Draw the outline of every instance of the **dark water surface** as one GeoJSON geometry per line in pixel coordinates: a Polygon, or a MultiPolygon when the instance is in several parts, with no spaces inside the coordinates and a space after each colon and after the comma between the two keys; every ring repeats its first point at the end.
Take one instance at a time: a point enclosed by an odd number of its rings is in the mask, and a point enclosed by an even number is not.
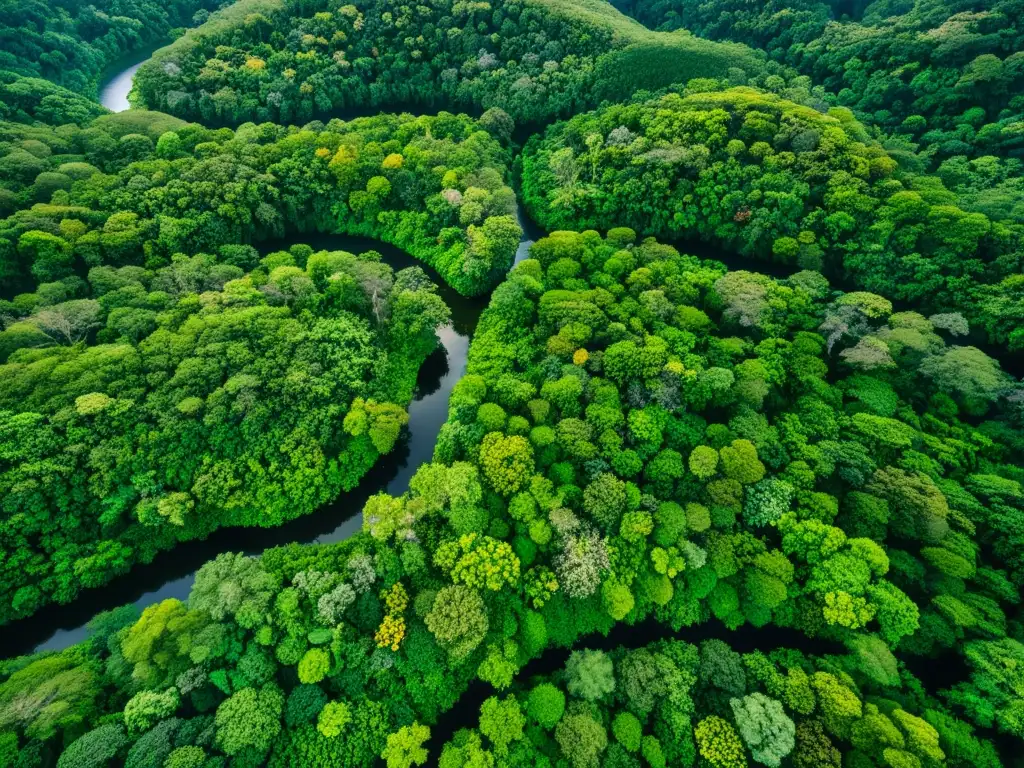
{"type": "MultiPolygon", "coordinates": [[[[419,373],[415,395],[408,408],[409,424],[393,453],[381,458],[356,488],[314,512],[280,526],[269,528],[221,528],[204,540],[179,543],[173,550],[162,552],[151,563],[134,567],[131,572],[104,586],[84,591],[69,605],[49,605],[31,617],[10,624],[0,631],[0,657],[65,648],[88,637],[87,623],[99,613],[130,603],[142,608],[168,598],[187,599],[198,568],[221,553],[236,550],[255,555],[269,548],[290,543],[326,543],[342,541],[361,529],[361,510],[367,498],[381,491],[398,496],[407,490],[409,481],[420,465],[431,460],[437,435],[447,416],[447,403],[453,386],[465,373],[469,343],[488,297],[464,298],[449,287],[434,270],[393,246],[366,238],[316,233],[296,235],[258,245],[263,253],[286,249],[292,244],[305,243],[317,250],[377,251],[395,271],[412,266],[420,266],[437,286],[439,294],[451,310],[452,322],[438,330],[439,348],[427,358],[419,373]]],[[[711,245],[695,240],[673,243],[681,252],[725,263],[730,270],[745,269],[785,279],[799,268],[776,264],[724,253],[711,245]]],[[[127,99],[135,72],[159,44],[125,57],[101,87],[101,103],[113,112],[130,108],[127,99]]],[[[519,220],[525,234],[515,254],[515,264],[527,257],[530,244],[544,233],[520,211],[519,220]]],[[[1019,377],[1024,370],[1019,354],[1009,359],[1004,352],[1002,364],[1019,377]]],[[[990,355],[998,351],[990,347],[983,347],[990,355]]],[[[640,633],[654,640],[654,632],[640,633]]]]}
{"type": "MultiPolygon", "coordinates": [[[[198,568],[221,553],[234,550],[256,555],[271,547],[292,543],[328,543],[344,540],[362,528],[361,511],[366,499],[380,491],[396,495],[403,493],[416,469],[432,458],[436,437],[447,417],[447,402],[453,387],[465,372],[469,343],[488,297],[465,298],[449,287],[434,270],[395,247],[369,238],[311,232],[262,243],[258,246],[264,254],[300,243],[308,244],[316,250],[377,251],[395,271],[418,265],[428,274],[451,311],[451,323],[437,330],[440,346],[427,359],[419,372],[414,399],[408,406],[409,422],[393,452],[381,458],[355,489],[315,512],[274,528],[221,528],[205,539],[179,543],[174,549],[159,553],[151,563],[137,565],[130,572],[101,587],[85,590],[69,605],[48,605],[31,617],[7,625],[0,634],[0,656],[6,657],[45,650],[60,650],[83,640],[89,635],[88,624],[98,613],[131,603],[141,609],[169,598],[187,599],[198,568]]],[[[111,74],[100,87],[100,102],[113,112],[129,109],[128,97],[135,73],[160,45],[155,45],[127,56],[110,67],[111,74]]],[[[527,257],[530,245],[542,233],[521,213],[518,217],[525,233],[515,256],[515,264],[527,257]]]]}
{"type": "MultiPolygon", "coordinates": [[[[414,266],[422,268],[436,285],[440,296],[451,309],[452,323],[438,329],[439,348],[427,358],[418,375],[416,391],[408,408],[409,423],[394,451],[378,461],[357,488],[312,513],[272,528],[220,528],[205,539],[179,543],[174,549],[159,553],[151,563],[140,565],[106,585],[84,591],[69,605],[48,605],[29,618],[7,625],[0,634],[0,656],[5,657],[43,650],[59,650],[84,640],[89,634],[87,625],[98,613],[128,604],[143,608],[169,598],[187,599],[198,568],[219,554],[230,551],[256,555],[269,548],[290,543],[329,543],[344,540],[362,529],[361,509],[369,496],[381,492],[399,495],[407,490],[409,481],[419,466],[431,460],[437,436],[447,417],[447,401],[454,385],[465,373],[469,344],[488,297],[466,298],[451,289],[433,269],[394,246],[367,238],[313,232],[256,244],[263,254],[285,249],[300,242],[318,250],[344,250],[358,254],[375,249],[395,271],[414,266]]],[[[532,223],[520,216],[525,234],[515,256],[516,264],[526,257],[532,241],[542,235],[532,223]]]]}

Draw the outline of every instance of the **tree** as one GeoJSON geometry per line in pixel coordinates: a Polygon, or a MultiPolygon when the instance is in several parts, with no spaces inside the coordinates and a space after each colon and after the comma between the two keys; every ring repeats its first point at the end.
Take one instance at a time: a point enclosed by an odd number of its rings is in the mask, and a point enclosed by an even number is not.
{"type": "Polygon", "coordinates": [[[491,591],[499,591],[504,587],[518,585],[520,573],[520,560],[513,552],[510,545],[488,536],[478,536],[475,532],[460,537],[458,541],[445,543],[438,547],[434,557],[435,563],[449,572],[453,581],[475,588],[485,588],[491,591]]]}
{"type": "Polygon", "coordinates": [[[735,698],[730,700],[739,733],[755,760],[772,768],[778,768],[781,764],[782,759],[792,751],[795,745],[795,724],[785,713],[781,703],[758,692],[740,698],[735,698]]]}
{"type": "Polygon", "coordinates": [[[792,486],[785,481],[774,478],[768,478],[746,488],[743,515],[749,525],[759,527],[765,526],[777,521],[788,511],[794,494],[792,486]]]}
{"type": "Polygon", "coordinates": [[[258,559],[237,553],[224,553],[202,567],[198,572],[189,597],[189,607],[208,613],[214,620],[221,620],[232,616],[241,626],[252,628],[264,622],[263,617],[279,584],[279,579],[265,570],[258,559]]]}
{"type": "Polygon", "coordinates": [[[713,639],[701,643],[698,672],[701,680],[706,684],[720,689],[736,696],[742,696],[746,690],[746,676],[740,656],[721,640],[713,639]]]}
{"type": "Polygon", "coordinates": [[[301,725],[310,723],[321,712],[328,702],[327,696],[319,686],[310,684],[300,684],[292,689],[288,695],[284,712],[285,724],[290,728],[295,729],[301,725]]]}
{"type": "Polygon", "coordinates": [[[130,733],[139,734],[148,730],[158,722],[171,716],[179,706],[180,700],[177,689],[170,688],[163,692],[142,691],[130,699],[125,706],[124,715],[124,722],[130,733]]]}
{"type": "Polygon", "coordinates": [[[82,299],[65,302],[43,309],[32,315],[28,321],[56,342],[61,344],[72,345],[84,340],[90,333],[102,326],[103,309],[99,302],[91,299],[82,299]]]}
{"type": "Polygon", "coordinates": [[[601,473],[592,482],[588,484],[584,491],[584,509],[604,530],[609,531],[617,527],[622,516],[626,512],[627,502],[626,484],[610,473],[601,473]]]}
{"type": "Polygon", "coordinates": [[[945,349],[942,354],[930,356],[923,361],[919,369],[922,374],[932,379],[938,390],[958,397],[970,407],[975,407],[980,403],[991,403],[1007,393],[1011,384],[1009,378],[999,367],[997,362],[980,350],[972,346],[955,346],[945,349]]]}
{"type": "Polygon", "coordinates": [[[69,745],[62,753],[57,761],[58,768],[100,768],[110,763],[128,742],[128,738],[122,726],[116,723],[108,723],[88,732],[69,745]]]}
{"type": "Polygon", "coordinates": [[[514,122],[510,115],[503,109],[496,107],[491,107],[481,115],[479,122],[482,127],[494,136],[501,141],[506,142],[511,139],[515,126],[514,122]]]}
{"type": "Polygon", "coordinates": [[[697,725],[694,732],[699,752],[702,758],[713,768],[744,768],[746,764],[742,743],[732,726],[719,716],[712,716],[703,719],[697,725]]]}
{"type": "Polygon", "coordinates": [[[7,727],[19,728],[30,738],[46,741],[63,731],[90,720],[97,706],[100,689],[98,670],[79,656],[73,648],[58,654],[37,658],[19,669],[15,669],[0,686],[0,721],[7,727]]]}
{"type": "Polygon", "coordinates": [[[488,621],[483,600],[475,589],[461,585],[453,585],[440,590],[434,600],[432,607],[424,619],[426,626],[435,637],[440,645],[456,660],[464,658],[481,643],[488,631],[488,621]]]}
{"type": "Polygon", "coordinates": [[[581,598],[594,594],[601,582],[602,575],[610,569],[610,563],[607,544],[596,531],[590,531],[578,536],[567,536],[561,553],[555,559],[556,572],[558,576],[558,582],[568,597],[581,598]]]}
{"type": "Polygon", "coordinates": [[[654,707],[657,700],[669,692],[669,683],[678,673],[671,661],[661,653],[651,653],[645,649],[639,648],[626,654],[620,663],[618,672],[620,692],[624,694],[628,708],[640,716],[645,718],[654,707]]]}
{"type": "Polygon", "coordinates": [[[183,746],[175,749],[169,754],[165,763],[165,768],[201,768],[206,763],[207,757],[203,748],[198,746],[183,746]]]}
{"type": "Polygon", "coordinates": [[[482,738],[478,732],[463,729],[457,733],[454,739],[444,745],[438,764],[440,768],[492,768],[494,764],[494,755],[484,748],[482,738]]]}
{"type": "Polygon", "coordinates": [[[720,454],[722,470],[726,477],[744,484],[752,484],[762,480],[766,471],[763,463],[759,460],[755,446],[748,440],[738,439],[721,449],[720,454]]]}
{"type": "Polygon", "coordinates": [[[806,720],[796,725],[796,748],[793,759],[796,768],[838,768],[841,764],[841,754],[834,746],[822,727],[821,720],[806,720]]]}
{"type": "Polygon", "coordinates": [[[596,701],[612,693],[615,689],[615,680],[612,660],[602,651],[593,650],[573,651],[566,664],[567,686],[569,693],[589,701],[596,701]]]}
{"type": "Polygon", "coordinates": [[[691,472],[701,480],[705,480],[709,479],[715,475],[718,467],[719,459],[719,454],[715,449],[709,446],[701,445],[694,448],[689,456],[688,465],[691,472]]]}
{"type": "Polygon", "coordinates": [[[321,648],[313,648],[306,651],[298,665],[298,674],[300,682],[304,684],[312,684],[319,683],[327,674],[330,668],[330,657],[327,651],[321,648]]]}
{"type": "Polygon", "coordinates": [[[527,440],[520,436],[507,437],[499,433],[489,433],[484,438],[480,448],[480,464],[485,477],[494,489],[506,496],[513,494],[521,488],[525,479],[533,473],[534,465],[533,451],[527,440]]]}
{"type": "Polygon", "coordinates": [[[867,491],[887,501],[890,509],[890,528],[901,537],[921,540],[927,543],[938,543],[943,539],[948,529],[947,518],[949,514],[948,502],[929,476],[919,472],[910,472],[894,467],[886,467],[875,472],[866,488],[867,491]]]}
{"type": "Polygon", "coordinates": [[[281,730],[280,719],[285,699],[277,686],[270,684],[260,688],[243,688],[221,703],[216,710],[216,740],[219,747],[229,756],[236,755],[249,747],[258,753],[266,753],[273,739],[281,730]]]}
{"type": "Polygon", "coordinates": [[[526,703],[526,714],[542,727],[548,730],[552,729],[561,718],[565,710],[565,694],[551,683],[540,683],[531,690],[526,703]]]}
{"type": "Polygon", "coordinates": [[[602,585],[602,603],[610,616],[617,621],[624,619],[634,608],[635,600],[631,591],[625,584],[620,583],[613,579],[608,579],[602,585]]]}
{"type": "Polygon", "coordinates": [[[496,697],[490,697],[482,704],[479,725],[480,732],[492,742],[495,754],[499,756],[508,754],[510,743],[523,739],[523,730],[526,720],[515,697],[510,695],[500,700],[496,697]]]}
{"type": "Polygon", "coordinates": [[[327,703],[319,713],[317,720],[317,730],[325,737],[331,739],[336,738],[352,720],[351,710],[348,704],[342,701],[333,701],[327,703]]]}
{"type": "Polygon", "coordinates": [[[562,754],[574,768],[599,768],[601,755],[607,747],[607,734],[603,726],[587,715],[583,714],[571,714],[563,717],[555,727],[555,739],[558,744],[562,754]]]}
{"type": "Polygon", "coordinates": [[[405,409],[392,403],[379,403],[371,399],[355,398],[343,422],[344,429],[348,434],[358,437],[364,435],[368,435],[375,449],[381,454],[387,454],[391,452],[399,438],[402,429],[408,422],[408,415],[405,409]]]}
{"type": "Polygon", "coordinates": [[[827,731],[840,738],[848,738],[853,723],[862,716],[862,705],[856,695],[833,675],[827,672],[815,672],[811,677],[811,684],[817,694],[823,723],[827,731]]]}
{"type": "Polygon", "coordinates": [[[950,701],[964,710],[972,721],[984,727],[997,725],[1000,731],[1018,736],[1024,733],[1024,719],[1021,715],[1020,699],[1016,692],[1021,688],[1022,671],[1021,659],[1024,659],[1024,645],[1011,638],[1004,638],[995,641],[973,640],[965,645],[965,655],[972,671],[970,681],[956,685],[949,695],[950,701]]]}
{"type": "Polygon", "coordinates": [[[147,607],[137,622],[131,626],[121,642],[121,650],[125,660],[133,666],[132,677],[143,684],[156,687],[172,682],[176,676],[192,665],[190,653],[197,634],[208,622],[200,611],[187,609],[180,601],[172,599],[147,607]]]}
{"type": "Polygon", "coordinates": [[[627,750],[631,752],[636,752],[640,750],[642,738],[642,725],[635,715],[627,712],[617,714],[612,723],[612,732],[618,742],[627,750]]]}
{"type": "Polygon", "coordinates": [[[39,282],[48,282],[58,280],[71,274],[74,258],[70,244],[58,236],[45,232],[33,230],[22,234],[18,241],[18,252],[31,266],[31,272],[39,282]]]}
{"type": "Polygon", "coordinates": [[[380,756],[387,762],[388,768],[409,768],[414,765],[423,765],[428,757],[428,751],[421,746],[430,738],[430,728],[415,722],[411,725],[404,726],[396,732],[391,734],[387,738],[387,744],[380,756]]]}

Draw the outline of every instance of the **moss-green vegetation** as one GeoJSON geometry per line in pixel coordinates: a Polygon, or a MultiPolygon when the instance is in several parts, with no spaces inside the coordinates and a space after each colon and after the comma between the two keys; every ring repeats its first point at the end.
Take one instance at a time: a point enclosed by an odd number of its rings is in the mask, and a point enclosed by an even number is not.
{"type": "Polygon", "coordinates": [[[825,271],[856,286],[932,312],[956,309],[1001,345],[1024,348],[1020,247],[1024,230],[1018,222],[963,209],[939,177],[905,172],[845,109],[825,113],[749,88],[704,91],[710,84],[698,83],[686,95],[672,94],[641,103],[609,106],[550,127],[543,137],[532,138],[523,161],[524,198],[533,217],[547,228],[629,226],[663,238],[699,238],[760,259],[825,271]]]}
{"type": "Polygon", "coordinates": [[[498,105],[517,121],[538,122],[596,105],[604,98],[620,99],[640,88],[657,88],[699,77],[726,77],[731,69],[751,76],[763,68],[759,57],[743,46],[703,41],[682,33],[653,33],[602,1],[532,0],[496,3],[437,2],[415,5],[373,0],[327,9],[281,0],[241,0],[161,51],[139,71],[135,91],[144,105],[188,118],[236,125],[244,120],[302,122],[337,110],[419,105],[427,107],[454,106],[480,111],[498,105]]]}
{"type": "MultiPolygon", "coordinates": [[[[316,230],[374,237],[408,250],[464,296],[490,294],[429,462],[414,468],[405,492],[367,494],[360,532],[341,544],[279,547],[253,558],[225,552],[199,570],[189,598],[99,614],[81,645],[0,662],[0,768],[274,768],[385,765],[499,768],[1019,768],[1023,744],[1024,418],[1022,386],[971,341],[986,336],[1000,353],[1024,348],[1017,57],[1013,8],[890,4],[782,7],[709,2],[680,9],[698,33],[747,39],[772,54],[643,27],[601,0],[316,4],[298,0],[240,0],[159,53],[140,71],[135,102],[154,108],[104,116],[86,99],[96,68],[53,71],[61,35],[31,19],[58,19],[74,53],[104,30],[135,27],[90,7],[34,9],[9,28],[43,35],[48,53],[0,77],[0,473],[0,623],[66,600],[166,548],[224,525],[275,525],[350,489],[399,436],[418,370],[448,312],[419,268],[394,273],[371,253],[314,252],[304,245],[261,257],[253,242],[316,230]],[[520,238],[513,179],[534,217],[550,231],[505,278],[520,238]],[[647,236],[706,240],[749,269],[700,260],[647,236]],[[342,117],[380,107],[464,108],[478,115],[342,117]],[[770,260],[791,270],[784,280],[751,271],[770,260]],[[877,33],[896,15],[892,40],[877,33]]],[[[618,3],[645,21],[678,3],[618,3]]],[[[131,50],[143,37],[117,36],[112,50],[131,50]]]]}
{"type": "MultiPolygon", "coordinates": [[[[848,645],[850,654],[823,662],[788,653],[739,657],[719,642],[697,650],[680,644],[617,656],[573,655],[566,672],[567,705],[550,689],[520,703],[500,693],[481,710],[487,748],[518,766],[561,751],[572,765],[632,764],[635,745],[681,764],[746,765],[746,753],[779,758],[796,748],[803,765],[836,765],[838,749],[871,766],[887,748],[902,764],[963,765],[965,752],[999,766],[989,745],[974,746],[973,726],[1021,736],[1013,698],[1023,647],[1013,635],[1022,554],[1008,521],[1022,511],[1014,416],[961,386],[964,355],[999,382],[996,366],[971,348],[946,347],[933,330],[939,319],[894,312],[876,295],[832,293],[820,275],[802,272],[784,283],[702,262],[619,228],[607,234],[562,232],[539,241],[492,298],[472,345],[469,373],[455,389],[433,463],[420,467],[403,497],[376,495],[365,505],[363,533],[340,545],[284,547],[255,559],[225,554],[201,570],[189,600],[101,618],[87,647],[10,663],[0,701],[26,701],[73,674],[58,723],[11,703],[1,710],[12,747],[33,754],[69,745],[58,765],[77,765],[81,752],[170,761],[176,749],[218,763],[357,766],[383,754],[390,765],[423,764],[430,727],[475,678],[505,692],[526,660],[617,624],[653,619],[673,630],[717,618],[733,629],[777,624],[848,645]],[[924,693],[892,656],[963,653],[973,676],[955,689],[924,693]],[[857,318],[863,337],[833,336],[835,318],[857,318]],[[888,354],[898,365],[864,367],[864,352],[888,354]],[[980,427],[960,419],[965,413],[986,414],[980,427]]],[[[463,734],[446,751],[474,748],[473,734],[463,734]]]]}

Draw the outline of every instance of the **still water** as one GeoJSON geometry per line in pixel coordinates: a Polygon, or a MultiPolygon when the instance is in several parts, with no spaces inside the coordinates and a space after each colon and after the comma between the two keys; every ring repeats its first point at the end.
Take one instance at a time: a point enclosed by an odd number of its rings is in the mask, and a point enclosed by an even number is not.
{"type": "MultiPolygon", "coordinates": [[[[0,636],[0,654],[5,657],[35,651],[63,649],[88,636],[88,622],[100,612],[128,604],[142,608],[169,598],[186,599],[198,568],[221,553],[234,550],[256,555],[268,548],[291,543],[329,543],[346,539],[362,528],[360,511],[368,497],[381,491],[400,496],[417,468],[432,458],[436,438],[447,417],[447,402],[453,386],[465,373],[469,344],[487,297],[469,299],[452,290],[435,271],[394,246],[370,239],[336,234],[311,233],[257,244],[263,254],[286,249],[295,243],[305,243],[317,250],[343,250],[358,254],[375,249],[395,271],[416,265],[424,270],[451,311],[451,323],[436,330],[440,345],[421,367],[413,400],[408,407],[409,424],[393,453],[381,458],[356,489],[313,513],[273,528],[222,528],[204,540],[181,543],[105,586],[85,591],[70,605],[49,605],[31,617],[8,626],[0,636]]],[[[133,75],[153,51],[136,52],[101,88],[101,103],[113,111],[127,110],[133,75]]],[[[525,259],[538,230],[523,214],[518,217],[525,233],[515,254],[515,264],[525,259]]]]}
{"type": "MultiPolygon", "coordinates": [[[[266,549],[290,543],[333,543],[347,538],[362,528],[361,511],[368,496],[381,492],[399,495],[407,490],[410,479],[420,465],[431,460],[437,436],[447,417],[447,402],[454,385],[465,373],[469,343],[488,297],[466,298],[453,291],[434,270],[393,246],[366,238],[315,232],[257,244],[262,253],[284,250],[295,243],[305,243],[317,250],[343,250],[359,254],[374,249],[395,271],[414,266],[422,268],[436,285],[440,296],[451,309],[451,323],[438,329],[439,348],[427,358],[420,371],[405,433],[393,452],[381,458],[356,489],[308,515],[274,528],[221,528],[204,540],[181,543],[105,586],[85,591],[70,605],[49,605],[29,618],[10,625],[0,636],[0,655],[7,657],[35,651],[63,649],[88,637],[88,622],[100,612],[131,603],[141,609],[169,598],[187,599],[198,568],[224,551],[239,551],[255,555],[266,549]]],[[[532,223],[520,216],[525,233],[514,258],[516,263],[525,258],[533,241],[539,234],[532,223]]]]}
{"type": "Polygon", "coordinates": [[[130,53],[113,63],[107,68],[108,76],[100,85],[99,100],[102,105],[113,112],[121,112],[130,109],[128,97],[132,87],[134,76],[143,63],[150,59],[154,51],[167,43],[159,43],[130,53]]]}

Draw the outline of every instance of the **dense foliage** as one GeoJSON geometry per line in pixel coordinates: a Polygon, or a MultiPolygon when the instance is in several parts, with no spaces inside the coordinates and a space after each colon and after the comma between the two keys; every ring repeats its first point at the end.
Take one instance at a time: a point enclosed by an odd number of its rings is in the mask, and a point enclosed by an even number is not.
{"type": "Polygon", "coordinates": [[[193,0],[159,3],[142,0],[126,3],[103,2],[86,5],[70,2],[29,2],[4,4],[0,18],[0,38],[3,42],[0,69],[22,75],[42,78],[74,90],[94,88],[100,75],[108,64],[128,52],[159,41],[173,30],[205,20],[211,4],[193,0]]]}
{"type": "Polygon", "coordinates": [[[898,665],[879,642],[855,642],[846,654],[815,657],[785,647],[739,655],[720,639],[693,645],[674,639],[631,648],[574,651],[563,669],[552,675],[519,681],[508,694],[491,696],[481,706],[478,727],[461,729],[440,753],[439,768],[459,768],[463,766],[563,764],[575,768],[598,766],[626,768],[702,765],[718,768],[743,768],[751,761],[772,768],[839,768],[842,754],[849,764],[867,766],[998,766],[1000,762],[990,743],[979,738],[922,690],[919,682],[898,665]]]}
{"type": "MultiPolygon", "coordinates": [[[[207,255],[176,256],[168,268],[94,266],[88,277],[88,298],[67,297],[62,283],[50,283],[33,313],[1,334],[23,346],[0,369],[0,487],[3,497],[0,524],[0,616],[7,620],[27,615],[46,602],[70,602],[83,587],[98,586],[181,540],[203,536],[221,525],[274,525],[311,511],[353,487],[381,453],[389,453],[398,437],[420,364],[436,345],[435,328],[447,321],[448,311],[419,267],[399,273],[370,258],[296,248],[269,256],[251,273],[207,255]]],[[[222,253],[237,261],[256,261],[252,247],[225,247],[222,253]]]]}
{"type": "Polygon", "coordinates": [[[99,115],[106,114],[107,110],[89,98],[40,78],[24,77],[0,71],[0,119],[13,122],[30,123],[38,121],[52,125],[77,124],[87,123],[99,115]]]}
{"type": "Polygon", "coordinates": [[[123,56],[165,41],[184,27],[204,22],[219,3],[209,0],[172,0],[168,3],[149,0],[101,0],[87,4],[70,1],[11,0],[0,4],[0,119],[28,122],[37,119],[51,124],[78,123],[103,111],[86,97],[95,94],[99,80],[103,73],[123,56]]]}
{"type": "MultiPolygon", "coordinates": [[[[207,129],[156,113],[134,110],[97,119],[86,127],[66,126],[54,129],[0,123],[0,211],[19,209],[0,223],[0,288],[7,297],[39,284],[82,277],[93,266],[164,266],[175,253],[215,252],[225,244],[251,242],[292,232],[317,230],[370,236],[399,246],[437,269],[450,285],[463,294],[479,294],[493,285],[510,266],[522,231],[515,220],[515,196],[504,180],[509,151],[483,127],[505,123],[508,115],[493,110],[480,121],[444,113],[431,117],[385,115],[297,128],[247,124],[236,131],[207,129]]],[[[32,306],[36,299],[22,296],[4,310],[17,314],[32,306]]]]}
{"type": "Polygon", "coordinates": [[[620,98],[640,88],[656,88],[698,77],[724,77],[732,70],[754,74],[763,66],[753,52],[741,46],[706,42],[686,35],[656,33],[623,16],[603,0],[514,0],[492,4],[441,0],[419,4],[369,0],[328,8],[300,0],[241,0],[159,53],[139,71],[135,90],[143,105],[185,118],[233,125],[246,120],[301,122],[342,110],[416,104],[430,107],[453,106],[481,111],[498,105],[520,122],[541,121],[596,105],[604,98],[620,98]]]}
{"type": "MultiPolygon", "coordinates": [[[[1012,0],[978,0],[952,3],[941,0],[850,2],[807,0],[750,4],[733,0],[616,0],[615,4],[654,29],[683,29],[712,40],[732,40],[749,44],[810,77],[824,89],[819,93],[828,103],[852,108],[862,119],[893,133],[893,149],[920,144],[936,159],[996,156],[1019,158],[1024,147],[1020,128],[1024,115],[1024,28],[1019,27],[1020,5],[1012,0]]],[[[1009,166],[1018,177],[1020,162],[1016,158],[1009,166]]],[[[1020,194],[1016,185],[1002,194],[1020,194]]]]}
{"type": "MultiPolygon", "coordinates": [[[[820,275],[804,271],[785,282],[702,262],[618,228],[607,234],[561,232],[539,241],[493,296],[471,347],[469,373],[455,389],[433,463],[421,466],[403,497],[373,496],[364,508],[364,532],[339,545],[283,547],[254,559],[224,554],[202,569],[186,606],[175,600],[99,618],[88,645],[7,663],[0,694],[7,749],[23,765],[49,764],[63,744],[62,768],[118,758],[130,765],[366,765],[380,754],[391,767],[424,764],[429,728],[475,678],[503,692],[527,659],[618,623],[655,620],[674,630],[716,618],[732,629],[775,623],[848,645],[849,655],[821,662],[792,653],[737,655],[724,644],[670,645],[608,657],[586,652],[570,657],[564,682],[573,702],[558,688],[484,702],[479,730],[503,765],[542,765],[557,746],[574,766],[633,764],[636,744],[651,764],[744,766],[747,754],[774,762],[795,749],[803,765],[837,765],[839,748],[864,766],[1001,764],[971,727],[993,728],[1020,739],[1019,672],[1024,651],[1017,612],[1022,578],[1020,427],[1009,380],[977,349],[946,345],[935,329],[964,326],[958,317],[897,313],[878,295],[833,293],[820,275]],[[954,688],[925,694],[892,657],[894,647],[907,656],[963,653],[972,677],[954,688]]],[[[463,733],[447,749],[449,765],[489,764],[477,738],[463,733]]]]}
{"type": "Polygon", "coordinates": [[[548,228],[629,226],[665,238],[700,238],[753,257],[827,272],[849,284],[931,312],[959,311],[993,340],[1012,349],[1024,349],[1024,295],[1021,291],[1021,225],[996,208],[988,215],[963,209],[938,177],[901,172],[897,164],[844,109],[826,114],[747,87],[703,92],[700,82],[686,92],[634,104],[609,106],[555,125],[529,143],[523,163],[524,199],[533,218],[548,228]]]}
{"type": "Polygon", "coordinates": [[[255,557],[225,552],[198,570],[189,598],[98,614],[79,646],[0,661],[0,768],[235,768],[366,765],[495,768],[1020,768],[1024,763],[1024,388],[987,355],[1024,351],[1021,11],[1013,1],[740,3],[733,0],[525,0],[317,3],[300,0],[241,0],[211,15],[211,0],[58,2],[0,7],[0,624],[71,599],[167,549],[226,525],[279,525],[349,491],[400,438],[420,367],[450,316],[432,279],[470,297],[492,293],[465,358],[450,344],[448,413],[429,460],[364,503],[361,531],[340,544],[278,547],[255,557]],[[175,37],[137,76],[132,109],[113,116],[92,101],[100,75],[118,56],[175,37]],[[315,232],[366,236],[398,246],[431,267],[394,270],[377,254],[258,244],[315,232]],[[522,253],[514,179],[532,216],[551,232],[522,253]],[[664,241],[697,241],[735,268],[681,254],[664,241]],[[478,115],[359,115],[408,106],[478,115]]]}

